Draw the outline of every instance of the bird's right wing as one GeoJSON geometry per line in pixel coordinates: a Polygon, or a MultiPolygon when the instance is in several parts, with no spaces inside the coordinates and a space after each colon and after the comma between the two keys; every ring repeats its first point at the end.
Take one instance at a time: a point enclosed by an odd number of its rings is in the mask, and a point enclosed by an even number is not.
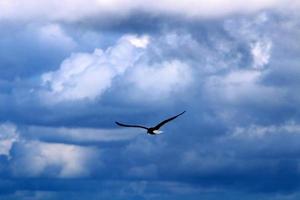
{"type": "Polygon", "coordinates": [[[187,111],[183,111],[183,112],[177,115],[163,121],[159,123],[159,124],[154,127],[157,131],[161,126],[162,126],[172,120],[173,120],[179,116],[185,113],[187,111]]]}
{"type": "Polygon", "coordinates": [[[138,128],[142,128],[148,130],[148,128],[143,126],[137,125],[132,125],[124,124],[117,122],[115,122],[117,125],[125,127],[129,127],[138,128]]]}

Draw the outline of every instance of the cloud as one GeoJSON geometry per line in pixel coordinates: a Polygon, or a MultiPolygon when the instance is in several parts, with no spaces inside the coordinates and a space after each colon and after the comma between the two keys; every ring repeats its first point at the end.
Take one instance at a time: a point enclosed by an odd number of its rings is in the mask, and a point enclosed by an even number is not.
{"type": "Polygon", "coordinates": [[[141,48],[146,48],[149,43],[149,37],[146,35],[143,36],[138,38],[136,36],[130,35],[125,37],[130,43],[136,47],[141,48]]]}
{"type": "Polygon", "coordinates": [[[272,50],[272,34],[269,30],[265,30],[265,27],[269,27],[272,20],[270,15],[265,12],[263,12],[254,16],[251,20],[242,18],[238,20],[230,20],[230,19],[225,22],[225,28],[228,32],[231,35],[247,45],[249,49],[249,53],[251,54],[252,58],[252,68],[260,70],[264,69],[269,62],[271,56],[272,50]]]}
{"type": "MultiPolygon", "coordinates": [[[[249,15],[245,14],[216,19],[206,19],[201,16],[218,16],[191,12],[194,18],[190,21],[178,19],[179,13],[198,9],[197,3],[189,5],[181,2],[168,10],[162,5],[151,5],[132,20],[126,10],[118,15],[127,19],[119,24],[108,15],[105,19],[109,25],[117,24],[115,29],[103,30],[98,18],[101,14],[88,13],[82,16],[79,9],[68,15],[69,5],[65,13],[53,12],[51,17],[42,9],[45,14],[38,22],[32,17],[39,15],[32,12],[25,17],[21,26],[10,17],[9,26],[2,25],[0,46],[4,47],[1,54],[1,72],[10,73],[10,80],[1,73],[1,118],[4,135],[4,145],[0,147],[0,194],[11,193],[10,199],[43,198],[42,192],[49,199],[75,198],[80,199],[162,199],[193,199],[201,197],[205,199],[218,199],[226,194],[229,199],[249,199],[298,198],[293,196],[299,189],[299,103],[300,97],[297,92],[299,87],[299,44],[299,18],[272,10],[249,15]],[[138,129],[119,129],[114,125],[115,120],[150,125],[178,111],[185,108],[188,114],[164,128],[166,132],[158,137],[149,137],[138,129]],[[155,23],[146,17],[150,13],[156,13],[155,30],[144,27],[155,23]],[[5,64],[8,58],[13,58],[11,64],[5,64]],[[14,125],[9,126],[5,121],[12,121],[14,125]],[[137,21],[144,26],[136,26],[137,21]],[[20,71],[25,73],[19,78],[20,71]],[[174,16],[160,16],[164,14],[174,16]]],[[[237,5],[233,4],[220,13],[219,17],[226,12],[234,14],[244,10],[228,11],[237,5]]],[[[114,1],[106,1],[112,12],[119,10],[114,1]]],[[[212,6],[216,1],[207,3],[212,6]]],[[[243,2],[243,8],[248,4],[243,2]]],[[[80,4],[74,2],[75,7],[80,4]]]]}
{"type": "Polygon", "coordinates": [[[186,17],[197,18],[218,17],[233,14],[240,14],[256,12],[264,9],[279,8],[282,6],[288,9],[292,9],[299,6],[296,0],[290,0],[284,4],[279,0],[255,0],[250,3],[252,4],[246,4],[241,0],[234,0],[229,3],[223,0],[213,0],[208,3],[204,1],[191,0],[174,4],[173,1],[167,0],[160,1],[160,4],[153,4],[148,0],[141,1],[127,0],[115,0],[111,1],[105,0],[93,0],[88,2],[81,0],[72,1],[68,0],[60,1],[56,0],[52,1],[42,1],[30,0],[25,3],[20,0],[2,0],[0,6],[1,11],[0,19],[5,20],[30,20],[34,19],[38,20],[67,21],[79,21],[88,18],[92,18],[104,16],[109,16],[112,18],[127,16],[138,10],[146,13],[166,15],[178,15],[186,17]]]}
{"type": "Polygon", "coordinates": [[[58,65],[64,57],[68,56],[71,52],[75,50],[77,46],[76,42],[75,42],[62,25],[47,23],[43,24],[33,23],[24,24],[4,23],[0,23],[0,29],[1,27],[0,35],[2,39],[0,42],[1,47],[0,62],[1,68],[0,79],[7,80],[11,82],[17,79],[21,79],[39,75],[46,70],[49,70],[58,65]]]}
{"type": "Polygon", "coordinates": [[[48,43],[46,44],[50,46],[53,45],[58,45],[59,47],[63,47],[67,49],[75,49],[75,48],[77,45],[73,38],[68,35],[65,32],[59,24],[50,24],[39,27],[38,26],[37,34],[40,41],[43,42],[48,43]]]}
{"type": "Polygon", "coordinates": [[[60,67],[57,71],[44,73],[42,76],[42,84],[50,90],[41,93],[44,99],[48,99],[53,102],[57,102],[69,100],[75,100],[88,99],[92,100],[102,95],[111,85],[114,77],[122,74],[130,67],[132,67],[142,54],[141,49],[146,47],[148,39],[146,37],[138,38],[134,36],[124,36],[118,41],[116,45],[104,51],[100,49],[95,49],[94,53],[76,53],[63,61],[60,67]]]}
{"type": "Polygon", "coordinates": [[[13,144],[19,140],[19,134],[15,125],[10,123],[4,123],[0,125],[0,155],[4,155],[9,157],[10,159],[10,152],[13,145],[13,144]]]}
{"type": "Polygon", "coordinates": [[[184,91],[191,83],[193,79],[191,66],[179,60],[174,60],[158,62],[151,64],[151,60],[155,55],[151,50],[152,42],[157,42],[153,45],[163,46],[159,41],[152,40],[147,36],[138,37],[133,35],[124,35],[119,39],[115,45],[110,47],[105,50],[97,49],[92,53],[76,53],[63,61],[59,69],[55,71],[45,73],[41,76],[43,89],[40,93],[43,101],[53,103],[68,101],[85,100],[91,100],[100,99],[108,90],[118,88],[118,83],[113,81],[116,79],[123,82],[121,87],[131,88],[128,94],[122,94],[126,98],[133,100],[137,100],[144,99],[145,94],[148,96],[147,101],[156,101],[170,98],[176,91],[184,91]]]}
{"type": "MultiPolygon", "coordinates": [[[[59,177],[63,178],[74,177],[84,177],[90,175],[91,170],[90,163],[98,158],[96,149],[92,147],[84,147],[73,145],[62,144],[56,143],[48,143],[36,141],[24,141],[15,145],[13,151],[12,168],[14,176],[23,177],[59,177]]],[[[95,162],[94,165],[98,165],[95,162]]]]}
{"type": "Polygon", "coordinates": [[[269,63],[270,56],[271,46],[272,43],[269,41],[263,41],[261,42],[257,42],[251,45],[251,51],[253,58],[253,68],[257,69],[261,69],[264,68],[265,65],[269,63]]]}
{"type": "Polygon", "coordinates": [[[252,125],[248,127],[237,127],[230,135],[234,138],[253,139],[259,139],[268,137],[271,135],[276,135],[280,134],[280,135],[288,137],[291,133],[296,135],[300,134],[300,125],[292,121],[290,121],[280,125],[261,126],[259,125],[252,125]]]}
{"type": "Polygon", "coordinates": [[[265,98],[268,98],[268,95],[262,95],[269,93],[273,95],[277,92],[270,88],[266,87],[259,84],[259,81],[261,77],[261,72],[249,70],[241,70],[239,71],[234,71],[230,72],[226,75],[216,76],[212,76],[208,78],[205,86],[207,93],[212,97],[210,98],[214,99],[218,96],[217,101],[222,100],[225,102],[231,103],[238,104],[242,102],[260,101],[264,101],[265,98]]]}
{"type": "Polygon", "coordinates": [[[34,126],[30,126],[23,130],[23,137],[32,140],[38,140],[46,142],[52,142],[83,144],[95,144],[103,142],[110,142],[127,141],[137,136],[138,133],[132,130],[116,129],[107,129],[85,128],[77,128],[55,127],[34,126]]]}
{"type": "Polygon", "coordinates": [[[188,65],[177,60],[174,60],[169,62],[165,62],[152,66],[139,66],[129,75],[128,80],[129,84],[132,83],[134,87],[131,93],[133,99],[136,98],[141,99],[146,96],[145,101],[160,101],[164,99],[167,99],[171,96],[175,95],[176,91],[184,91],[189,85],[192,81],[192,69],[188,65]]]}
{"type": "Polygon", "coordinates": [[[81,0],[70,1],[68,0],[64,1],[64,6],[61,4],[62,2],[56,0],[54,1],[39,1],[31,0],[26,3],[18,0],[11,1],[6,0],[2,1],[1,0],[0,9],[3,11],[1,15],[2,20],[12,19],[25,20],[30,20],[37,17],[37,18],[42,17],[39,19],[45,19],[56,20],[60,19],[65,20],[73,20],[78,19],[82,17],[88,16],[88,13],[95,13],[97,5],[95,0],[92,1],[88,4],[81,0]],[[52,12],[55,10],[57,12],[52,12]]]}

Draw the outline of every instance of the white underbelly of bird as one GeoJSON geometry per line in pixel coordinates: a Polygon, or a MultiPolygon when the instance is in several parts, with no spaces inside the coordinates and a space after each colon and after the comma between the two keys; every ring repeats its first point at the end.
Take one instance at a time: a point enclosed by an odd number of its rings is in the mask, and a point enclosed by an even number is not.
{"type": "Polygon", "coordinates": [[[163,131],[159,130],[155,130],[152,132],[156,135],[163,133],[163,131]]]}

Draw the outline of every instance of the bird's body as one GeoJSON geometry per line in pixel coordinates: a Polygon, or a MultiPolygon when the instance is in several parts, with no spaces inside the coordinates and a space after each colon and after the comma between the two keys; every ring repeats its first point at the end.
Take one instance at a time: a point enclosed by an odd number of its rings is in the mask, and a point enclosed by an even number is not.
{"type": "Polygon", "coordinates": [[[163,132],[164,131],[154,129],[154,127],[150,128],[147,130],[147,133],[153,135],[157,135],[163,132]]]}
{"type": "Polygon", "coordinates": [[[179,116],[185,113],[185,111],[183,111],[183,112],[177,115],[167,119],[161,122],[155,126],[153,127],[149,127],[149,128],[144,126],[136,125],[130,125],[117,122],[116,123],[117,125],[125,127],[140,128],[146,129],[148,134],[153,135],[157,135],[163,132],[160,130],[159,129],[165,124],[172,120],[173,120],[179,116]]]}

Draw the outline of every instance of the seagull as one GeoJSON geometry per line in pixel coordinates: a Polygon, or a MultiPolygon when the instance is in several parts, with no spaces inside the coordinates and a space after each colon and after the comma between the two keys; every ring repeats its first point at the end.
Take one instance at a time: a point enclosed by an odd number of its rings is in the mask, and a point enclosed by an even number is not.
{"type": "Polygon", "coordinates": [[[146,129],[148,134],[153,135],[157,135],[163,132],[163,131],[158,130],[163,126],[163,125],[171,121],[172,120],[173,120],[179,116],[185,113],[187,111],[183,111],[183,112],[177,115],[167,119],[161,122],[155,126],[153,127],[149,127],[149,128],[144,126],[138,125],[130,125],[117,122],[114,122],[118,125],[124,127],[128,127],[141,128],[146,129]]]}

